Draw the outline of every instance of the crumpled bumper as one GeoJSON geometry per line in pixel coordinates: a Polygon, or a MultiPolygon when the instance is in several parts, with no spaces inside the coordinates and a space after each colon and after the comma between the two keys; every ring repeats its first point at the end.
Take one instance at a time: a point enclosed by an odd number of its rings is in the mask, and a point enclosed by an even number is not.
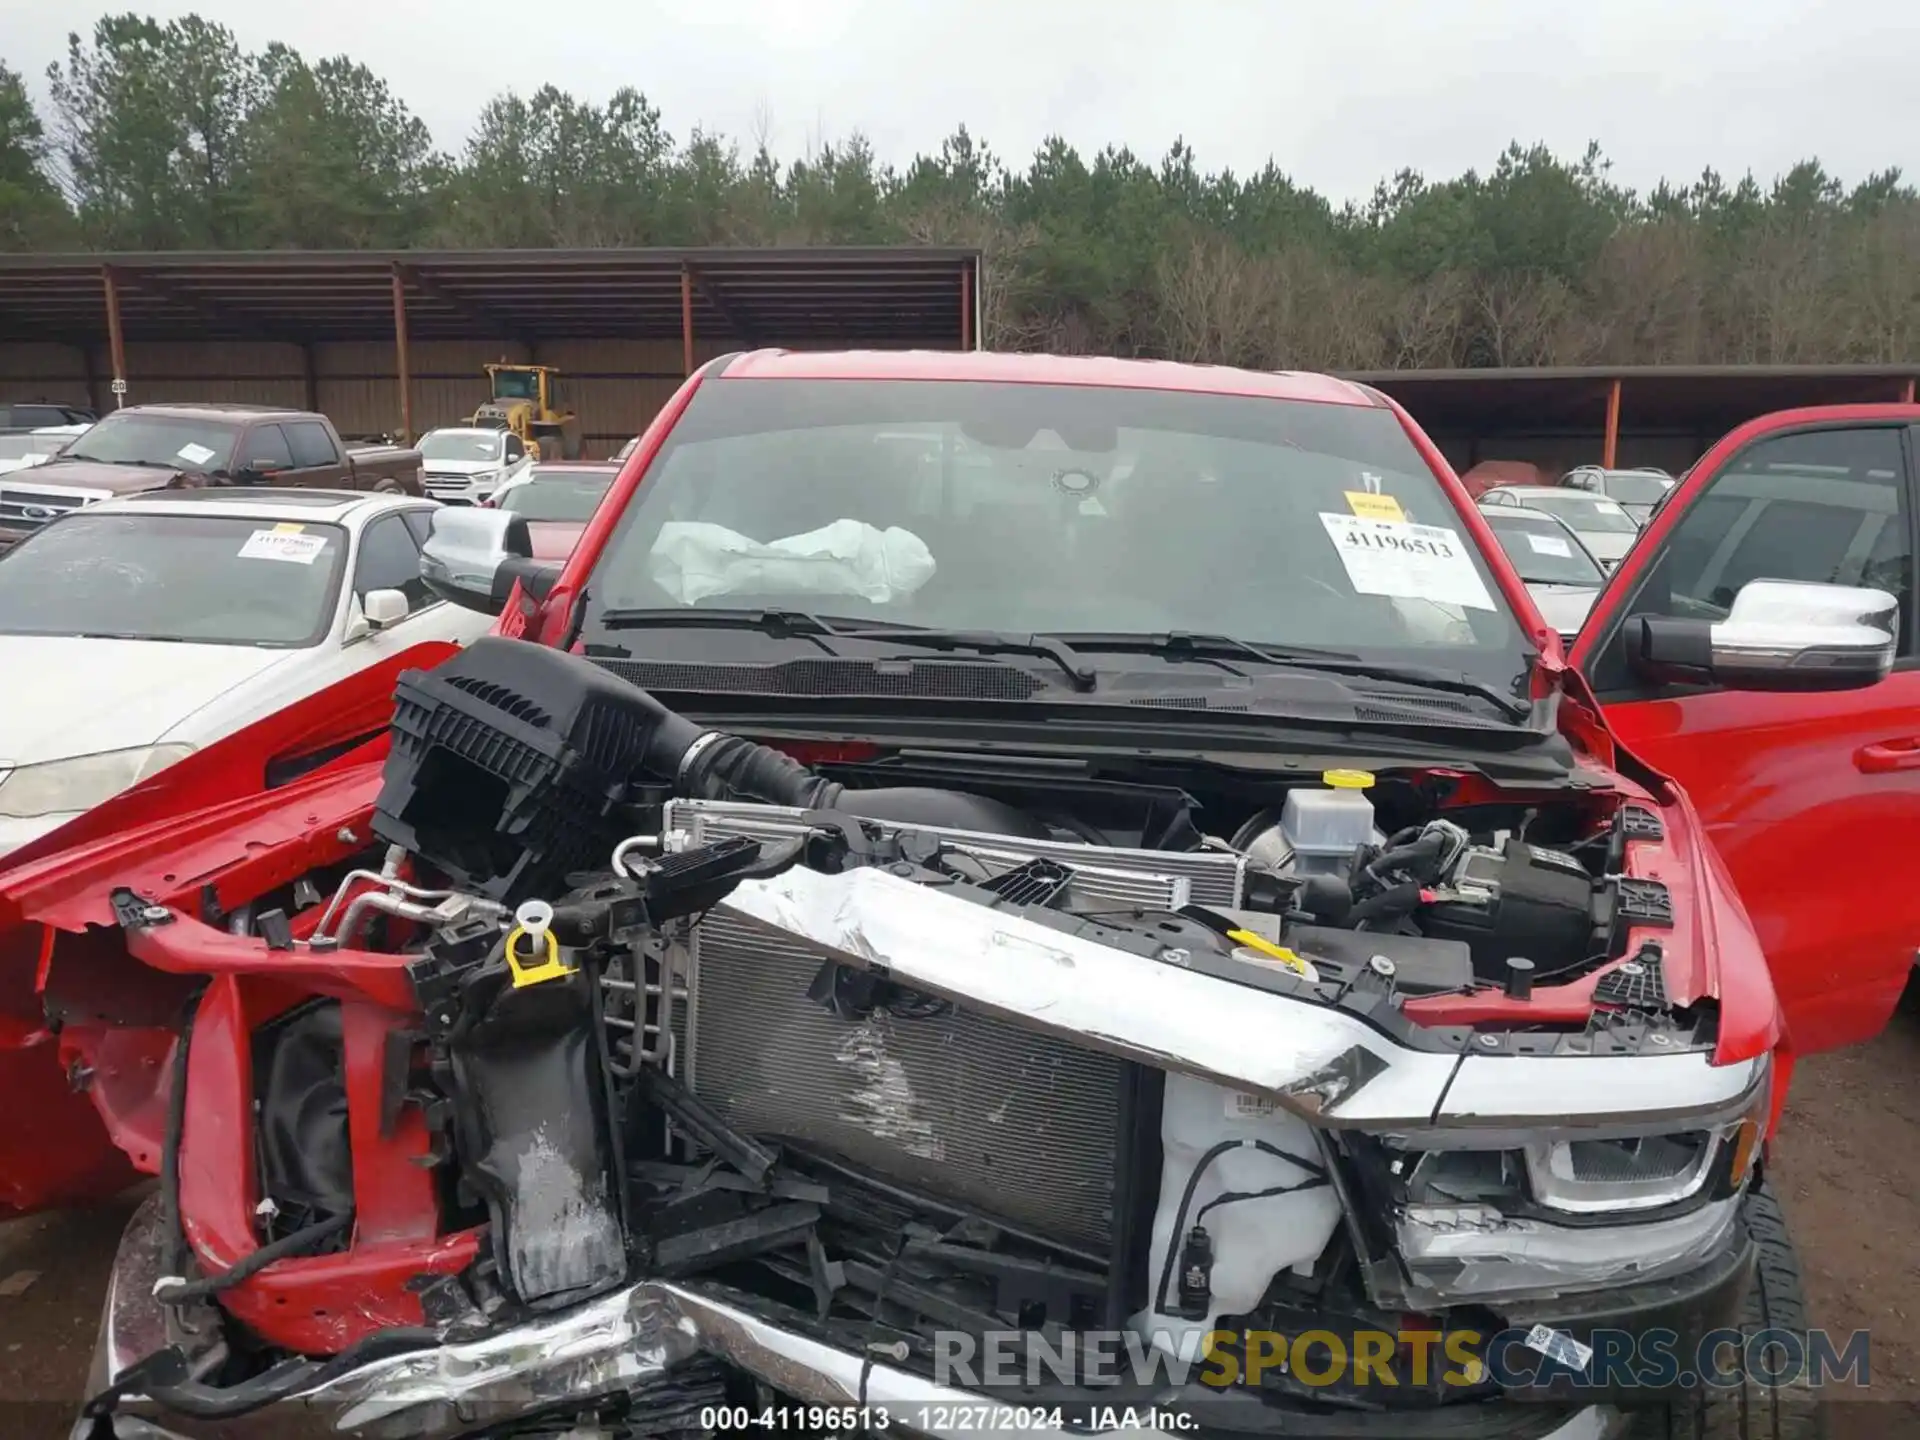
{"type": "MultiPolygon", "coordinates": [[[[795,1331],[755,1312],[752,1301],[722,1287],[647,1280],[501,1333],[376,1360],[245,1415],[217,1418],[183,1414],[135,1397],[123,1400],[110,1431],[119,1440],[278,1440],[452,1436],[573,1402],[628,1392],[641,1396],[702,1356],[722,1361],[805,1403],[885,1411],[888,1430],[929,1436],[1030,1435],[1052,1429],[1031,1412],[1018,1416],[992,1397],[942,1385],[795,1331]]],[[[167,1341],[162,1308],[151,1296],[166,1250],[159,1203],[151,1199],[133,1218],[116,1257],[89,1382],[90,1395],[167,1341]]],[[[1434,1440],[1614,1440],[1626,1427],[1622,1415],[1598,1406],[1572,1413],[1542,1405],[1451,1406],[1420,1419],[1382,1414],[1383,1435],[1431,1435],[1434,1440]]],[[[1152,1433],[1144,1423],[1137,1427],[1060,1430],[1081,1440],[1105,1434],[1152,1433]]],[[[1293,1415],[1282,1434],[1310,1436],[1293,1415]]],[[[75,1440],[95,1434],[84,1421],[74,1431],[75,1440]]]]}

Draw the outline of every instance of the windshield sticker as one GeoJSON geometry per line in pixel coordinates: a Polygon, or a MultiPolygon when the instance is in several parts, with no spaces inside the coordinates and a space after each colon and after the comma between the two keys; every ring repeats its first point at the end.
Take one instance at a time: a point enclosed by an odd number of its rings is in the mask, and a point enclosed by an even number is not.
{"type": "Polygon", "coordinates": [[[1568,540],[1560,536],[1530,532],[1526,532],[1526,538],[1532,550],[1536,553],[1564,558],[1572,558],[1572,549],[1568,540]]]}
{"type": "Polygon", "coordinates": [[[215,457],[216,451],[189,441],[178,449],[175,455],[193,465],[203,465],[215,457]]]}
{"type": "Polygon", "coordinates": [[[1357,593],[1407,599],[1422,599],[1474,609],[1491,610],[1496,608],[1462,538],[1451,529],[1322,512],[1320,517],[1357,593]]]}
{"type": "Polygon", "coordinates": [[[277,523],[273,528],[273,533],[283,535],[295,535],[303,533],[305,528],[302,524],[290,522],[277,523]]]}
{"type": "Polygon", "coordinates": [[[238,551],[239,558],[257,559],[311,565],[326,547],[326,537],[301,533],[287,533],[282,529],[255,530],[238,551]]]}
{"type": "Polygon", "coordinates": [[[1407,517],[1396,498],[1380,493],[1346,491],[1345,497],[1354,516],[1369,519],[1404,523],[1407,517]]]}
{"type": "Polygon", "coordinates": [[[1594,501],[1594,508],[1602,513],[1623,517],[1626,513],[1620,505],[1610,500],[1599,499],[1594,501]]]}

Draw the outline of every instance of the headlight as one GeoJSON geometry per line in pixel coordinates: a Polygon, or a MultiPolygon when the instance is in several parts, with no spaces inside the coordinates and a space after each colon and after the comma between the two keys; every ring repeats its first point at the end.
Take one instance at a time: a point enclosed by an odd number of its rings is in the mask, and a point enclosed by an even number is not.
{"type": "Polygon", "coordinates": [[[501,472],[497,470],[490,470],[475,473],[469,477],[469,485],[484,489],[497,485],[501,479],[501,472]]]}
{"type": "Polygon", "coordinates": [[[1733,1233],[1740,1201],[1731,1196],[1663,1220],[1609,1227],[1568,1228],[1529,1218],[1514,1218],[1491,1206],[1409,1207],[1396,1226],[1396,1241],[1409,1274],[1409,1296],[1424,1304],[1443,1304],[1500,1297],[1555,1296],[1653,1280],[1695,1269],[1733,1233]]]}
{"type": "Polygon", "coordinates": [[[20,767],[0,781],[0,817],[25,818],[88,810],[193,753],[195,747],[184,744],[167,744],[99,753],[20,767]]]}
{"type": "Polygon", "coordinates": [[[1580,1291],[1674,1274],[1698,1265],[1727,1241],[1769,1120],[1771,1096],[1771,1060],[1757,1067],[1750,1086],[1736,1101],[1686,1126],[1593,1137],[1562,1131],[1497,1149],[1400,1149],[1395,1142],[1349,1139],[1362,1187],[1389,1225],[1405,1268],[1409,1299],[1421,1304],[1580,1291]]]}

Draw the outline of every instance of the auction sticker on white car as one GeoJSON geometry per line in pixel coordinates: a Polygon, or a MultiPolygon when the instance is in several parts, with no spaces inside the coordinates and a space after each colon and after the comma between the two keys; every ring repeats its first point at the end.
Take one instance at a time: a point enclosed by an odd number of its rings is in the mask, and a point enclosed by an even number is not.
{"type": "Polygon", "coordinates": [[[253,531],[238,553],[240,558],[260,559],[309,565],[323,552],[327,543],[327,536],[303,533],[296,529],[278,528],[253,531]]]}
{"type": "Polygon", "coordinates": [[[1424,599],[1476,609],[1493,610],[1495,606],[1463,540],[1453,529],[1324,512],[1319,515],[1357,593],[1407,599],[1424,599]]]}

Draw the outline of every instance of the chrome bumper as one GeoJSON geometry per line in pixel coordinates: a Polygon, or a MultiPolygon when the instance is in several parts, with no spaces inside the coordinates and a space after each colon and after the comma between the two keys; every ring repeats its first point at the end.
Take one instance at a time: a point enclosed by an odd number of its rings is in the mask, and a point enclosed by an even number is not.
{"type": "MultiPolygon", "coordinates": [[[[112,1425],[116,1440],[271,1440],[453,1436],[561,1404],[640,1390],[701,1354],[714,1357],[805,1403],[885,1411],[888,1431],[938,1437],[1061,1435],[1086,1440],[1106,1435],[1153,1433],[1148,1425],[1103,1431],[1055,1429],[987,1395],[947,1387],[883,1363],[872,1363],[862,1384],[863,1357],[784,1328],[749,1310],[739,1296],[693,1284],[647,1281],[505,1332],[371,1362],[318,1387],[242,1416],[211,1421],[163,1411],[142,1398],[125,1399],[112,1425]]],[[[89,1383],[93,1395],[129,1366],[166,1344],[163,1313],[151,1294],[166,1250],[158,1203],[152,1199],[135,1214],[116,1256],[89,1383]]],[[[1533,1440],[1613,1440],[1625,1430],[1624,1417],[1599,1406],[1578,1412],[1533,1440]]],[[[1468,1440],[1472,1429],[1451,1432],[1468,1440]]]]}

